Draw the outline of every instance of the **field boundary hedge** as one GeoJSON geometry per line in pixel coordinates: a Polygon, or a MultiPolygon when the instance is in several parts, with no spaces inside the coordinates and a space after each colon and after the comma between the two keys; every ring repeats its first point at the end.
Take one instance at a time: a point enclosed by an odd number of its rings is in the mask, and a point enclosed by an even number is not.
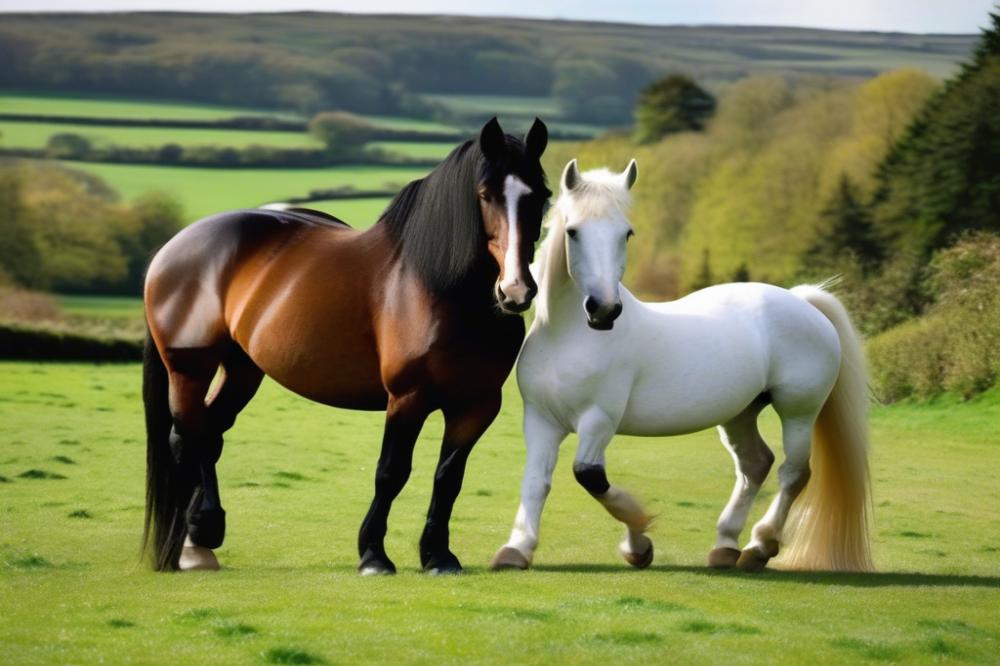
{"type": "MultiPolygon", "coordinates": [[[[241,116],[213,120],[150,118],[126,118],[40,114],[0,113],[0,120],[14,122],[38,122],[52,124],[118,127],[144,127],[186,129],[233,129],[255,131],[281,131],[303,133],[308,132],[308,122],[304,120],[289,120],[264,116],[241,116]]],[[[374,126],[364,131],[371,141],[442,142],[458,142],[469,138],[470,134],[459,130],[452,131],[406,130],[374,126]]]]}
{"type": "Polygon", "coordinates": [[[36,159],[56,159],[75,162],[235,169],[274,168],[278,167],[307,168],[361,165],[401,167],[434,167],[440,163],[441,159],[415,158],[380,152],[343,155],[332,155],[323,149],[302,149],[253,146],[243,149],[225,147],[201,146],[190,149],[174,144],[168,144],[157,148],[136,148],[116,146],[108,148],[93,148],[82,154],[65,154],[46,148],[0,148],[0,157],[36,159]]]}
{"type": "Polygon", "coordinates": [[[0,322],[0,359],[11,360],[47,360],[70,361],[130,362],[142,360],[142,340],[97,338],[66,331],[33,327],[7,322],[0,322]]]}

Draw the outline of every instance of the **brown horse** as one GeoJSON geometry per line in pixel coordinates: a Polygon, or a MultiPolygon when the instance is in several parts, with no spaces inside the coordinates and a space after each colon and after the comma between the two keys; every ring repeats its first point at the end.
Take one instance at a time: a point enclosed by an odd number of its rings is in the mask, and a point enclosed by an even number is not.
{"type": "Polygon", "coordinates": [[[265,374],[300,395],[331,406],[387,412],[375,480],[375,496],[361,526],[358,547],[362,574],[396,571],[383,546],[389,509],[410,475],[413,446],[428,414],[440,408],[446,424],[426,525],[419,545],[423,568],[438,573],[462,571],[449,546],[449,522],[471,448],[495,418],[501,403],[501,387],[512,367],[524,336],[523,313],[537,290],[528,270],[549,192],[539,160],[548,140],[545,125],[537,119],[523,141],[504,133],[495,118],[484,126],[478,139],[464,142],[425,178],[406,185],[371,229],[359,233],[333,217],[305,209],[236,211],[206,218],[184,229],[161,249],[150,264],[144,289],[148,335],[144,363],[144,396],[148,434],[146,544],[152,535],[156,570],[219,568],[212,550],[222,544],[225,522],[215,470],[225,432],[255,393],[265,374]],[[208,390],[221,367],[217,389],[208,390]]]}

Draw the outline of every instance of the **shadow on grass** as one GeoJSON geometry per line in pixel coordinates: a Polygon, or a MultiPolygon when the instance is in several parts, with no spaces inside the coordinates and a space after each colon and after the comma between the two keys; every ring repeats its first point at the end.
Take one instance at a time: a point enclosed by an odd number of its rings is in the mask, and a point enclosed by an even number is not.
{"type": "MultiPolygon", "coordinates": [[[[979,587],[1000,589],[1000,577],[956,574],[931,574],[912,572],[884,572],[862,573],[786,571],[770,569],[757,573],[746,573],[736,570],[715,570],[697,566],[671,565],[652,565],[645,571],[665,573],[689,573],[708,577],[735,578],[768,582],[810,584],[857,587],[905,587],[920,586],[943,587],[979,587]]],[[[541,572],[564,573],[586,573],[601,574],[634,572],[637,576],[645,573],[622,565],[604,564],[569,564],[533,565],[532,570],[541,572]]]]}

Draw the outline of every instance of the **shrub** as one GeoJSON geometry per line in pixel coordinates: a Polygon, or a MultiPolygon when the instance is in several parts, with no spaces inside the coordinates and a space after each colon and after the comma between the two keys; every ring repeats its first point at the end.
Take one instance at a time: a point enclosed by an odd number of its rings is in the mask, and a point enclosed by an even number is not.
{"type": "Polygon", "coordinates": [[[1000,375],[1000,298],[996,286],[1000,281],[1000,236],[985,232],[968,234],[953,246],[938,253],[931,262],[926,291],[933,300],[933,304],[924,316],[895,327],[871,340],[868,346],[868,354],[877,395],[887,402],[909,397],[928,398],[947,391],[968,398],[995,386],[1000,375]]]}

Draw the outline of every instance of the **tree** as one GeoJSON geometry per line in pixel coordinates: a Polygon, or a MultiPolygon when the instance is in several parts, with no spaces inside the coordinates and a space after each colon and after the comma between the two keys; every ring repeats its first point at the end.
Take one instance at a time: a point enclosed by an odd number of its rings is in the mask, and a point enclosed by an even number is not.
{"type": "Polygon", "coordinates": [[[40,282],[39,267],[41,260],[38,249],[25,216],[22,175],[13,168],[0,169],[0,272],[6,273],[12,280],[23,285],[36,286],[40,282]]]}
{"type": "Polygon", "coordinates": [[[1000,131],[1000,21],[1000,14],[991,14],[992,27],[984,32],[971,61],[930,100],[880,166],[875,216],[876,222],[893,243],[894,249],[912,248],[923,260],[935,249],[945,246],[961,232],[972,229],[1000,230],[1000,131]]]}
{"type": "Polygon", "coordinates": [[[47,143],[47,151],[50,156],[62,159],[78,159],[86,157],[89,153],[91,149],[91,143],[87,138],[79,134],[73,133],[57,133],[50,136],[47,143]]]}
{"type": "Polygon", "coordinates": [[[710,249],[704,248],[702,254],[702,261],[696,279],[691,285],[691,291],[696,291],[711,286],[715,283],[711,268],[710,249]]]}
{"type": "Polygon", "coordinates": [[[705,122],[713,113],[716,105],[715,98],[701,88],[689,76],[674,74],[655,81],[647,86],[641,91],[635,112],[636,126],[634,140],[641,144],[654,142],[671,133],[692,130],[702,130],[705,122]]]}
{"type": "Polygon", "coordinates": [[[807,253],[806,257],[807,263],[836,268],[838,263],[851,257],[856,258],[865,274],[876,267],[883,258],[883,249],[875,233],[871,212],[868,206],[861,200],[857,188],[845,173],[841,178],[837,189],[832,198],[820,214],[821,229],[816,241],[807,253]]]}
{"type": "Polygon", "coordinates": [[[309,124],[309,130],[313,136],[324,143],[331,153],[339,155],[348,155],[356,153],[362,146],[370,140],[374,128],[368,121],[354,114],[340,111],[325,111],[314,116],[309,124]]]}

